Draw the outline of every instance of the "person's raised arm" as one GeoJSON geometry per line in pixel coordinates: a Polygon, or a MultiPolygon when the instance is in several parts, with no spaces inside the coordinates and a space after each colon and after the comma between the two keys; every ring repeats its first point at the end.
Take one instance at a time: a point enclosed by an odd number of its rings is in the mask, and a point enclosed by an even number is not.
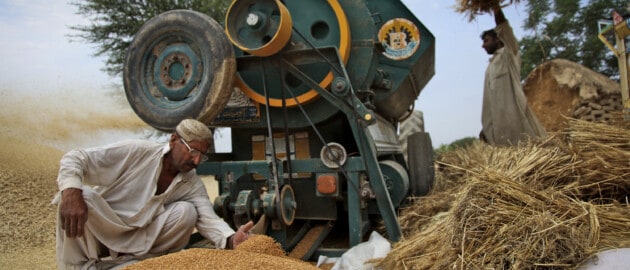
{"type": "Polygon", "coordinates": [[[495,22],[497,26],[504,22],[508,21],[507,20],[499,4],[497,4],[493,9],[494,14],[495,22]]]}
{"type": "MultiPolygon", "coordinates": [[[[495,30],[497,34],[499,39],[503,44],[507,51],[514,55],[519,55],[519,48],[518,41],[515,36],[511,27],[509,24],[507,18],[498,3],[493,9],[496,26],[495,30]]],[[[519,63],[515,63],[520,69],[520,58],[519,63]]]]}

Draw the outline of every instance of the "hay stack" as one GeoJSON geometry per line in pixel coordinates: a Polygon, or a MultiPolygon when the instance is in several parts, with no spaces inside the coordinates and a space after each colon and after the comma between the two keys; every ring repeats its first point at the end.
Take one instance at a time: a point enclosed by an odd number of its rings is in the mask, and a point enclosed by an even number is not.
{"type": "Polygon", "coordinates": [[[494,147],[480,143],[443,155],[439,162],[441,166],[436,179],[436,188],[428,197],[415,199],[416,203],[403,210],[399,219],[403,228],[403,239],[394,245],[387,257],[377,261],[378,265],[386,269],[574,269],[603,249],[630,247],[630,208],[627,201],[630,152],[629,130],[580,120],[570,120],[568,130],[543,142],[530,142],[514,147],[494,147]]]}
{"type": "Polygon", "coordinates": [[[477,15],[479,15],[487,13],[491,13],[494,7],[498,5],[505,6],[509,5],[513,3],[517,3],[521,0],[458,0],[458,1],[455,7],[456,11],[468,15],[469,21],[473,21],[477,15]]]}
{"type": "Polygon", "coordinates": [[[523,86],[523,90],[528,100],[528,104],[547,131],[554,132],[560,132],[568,127],[567,117],[593,121],[607,121],[611,119],[611,113],[622,110],[620,84],[605,76],[577,63],[563,59],[553,59],[538,66],[526,77],[523,86]]]}

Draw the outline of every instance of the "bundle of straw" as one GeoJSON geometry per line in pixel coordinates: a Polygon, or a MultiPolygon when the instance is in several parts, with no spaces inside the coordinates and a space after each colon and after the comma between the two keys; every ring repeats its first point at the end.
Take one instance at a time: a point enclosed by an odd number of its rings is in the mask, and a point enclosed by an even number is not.
{"type": "Polygon", "coordinates": [[[455,236],[452,245],[461,247],[460,254],[453,264],[465,269],[469,269],[482,266],[498,269],[533,269],[539,267],[567,267],[581,262],[590,257],[595,250],[599,232],[597,217],[591,213],[589,204],[576,201],[552,189],[537,190],[522,182],[514,181],[499,173],[488,171],[466,187],[464,194],[453,209],[455,236]]]}
{"type": "Polygon", "coordinates": [[[419,231],[414,235],[408,237],[404,237],[401,241],[395,243],[392,249],[385,258],[372,261],[378,267],[385,269],[451,269],[450,265],[452,261],[448,261],[448,259],[454,260],[457,256],[458,249],[450,244],[450,239],[445,239],[449,236],[453,235],[451,224],[452,216],[449,215],[444,218],[436,220],[423,230],[419,231]]]}
{"type": "Polygon", "coordinates": [[[630,247],[630,208],[627,201],[624,206],[617,203],[601,205],[597,205],[597,214],[600,220],[599,224],[601,233],[600,234],[600,241],[598,245],[600,250],[613,249],[623,247],[630,247]]]}
{"type": "Polygon", "coordinates": [[[513,147],[495,147],[480,143],[445,154],[440,157],[435,186],[429,196],[414,199],[413,204],[402,210],[399,217],[403,230],[402,240],[395,244],[387,257],[376,261],[376,265],[389,269],[575,269],[601,251],[613,248],[630,247],[630,210],[627,175],[629,171],[630,143],[628,129],[572,119],[567,133],[557,134],[543,142],[529,142],[513,147]]]}
{"type": "Polygon", "coordinates": [[[463,13],[468,15],[469,21],[473,21],[477,15],[480,15],[486,13],[491,13],[494,7],[499,6],[503,7],[511,4],[520,2],[520,0],[458,0],[455,9],[458,13],[463,13]]]}
{"type": "Polygon", "coordinates": [[[566,145],[554,138],[552,138],[539,144],[532,142],[519,147],[495,147],[479,142],[474,143],[468,148],[460,149],[444,154],[438,162],[441,166],[441,177],[437,177],[436,189],[442,190],[464,184],[466,180],[483,171],[491,170],[501,172],[507,177],[516,180],[525,182],[530,185],[537,185],[543,188],[562,186],[570,184],[576,181],[578,177],[575,173],[575,169],[580,163],[566,145]]]}
{"type": "Polygon", "coordinates": [[[582,162],[578,168],[581,179],[566,189],[573,189],[577,196],[584,200],[597,199],[623,201],[630,192],[630,130],[602,123],[596,123],[575,119],[569,119],[568,142],[577,156],[582,162]]]}
{"type": "Polygon", "coordinates": [[[445,213],[451,209],[452,205],[456,198],[456,195],[449,192],[435,192],[430,195],[422,197],[412,198],[410,205],[402,210],[398,220],[402,230],[403,235],[406,236],[414,234],[418,231],[424,230],[427,225],[435,222],[439,219],[443,217],[445,213]]]}

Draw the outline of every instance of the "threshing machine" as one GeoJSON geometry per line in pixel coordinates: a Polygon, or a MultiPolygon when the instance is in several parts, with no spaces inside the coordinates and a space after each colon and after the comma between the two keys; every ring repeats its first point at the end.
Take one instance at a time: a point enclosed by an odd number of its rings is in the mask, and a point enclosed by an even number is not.
{"type": "Polygon", "coordinates": [[[212,127],[231,127],[231,153],[210,153],[211,159],[198,167],[198,173],[215,176],[219,184],[219,195],[214,201],[214,211],[235,226],[254,219],[257,229],[272,237],[296,257],[307,259],[320,255],[335,256],[365,240],[369,232],[382,225],[387,239],[397,241],[402,235],[396,212],[409,195],[421,196],[427,193],[433,180],[432,148],[430,138],[426,132],[415,132],[408,137],[407,148],[398,138],[399,123],[414,113],[413,104],[434,73],[434,36],[399,0],[235,0],[227,10],[224,26],[203,13],[187,10],[174,10],[160,14],[144,24],[130,45],[124,69],[124,84],[127,97],[134,111],[146,122],[159,130],[170,131],[184,118],[197,118],[212,127]]]}

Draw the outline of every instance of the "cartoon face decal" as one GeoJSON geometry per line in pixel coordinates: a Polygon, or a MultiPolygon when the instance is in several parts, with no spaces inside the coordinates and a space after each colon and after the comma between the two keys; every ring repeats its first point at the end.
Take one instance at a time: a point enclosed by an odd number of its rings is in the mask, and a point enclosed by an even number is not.
{"type": "Polygon", "coordinates": [[[384,49],[383,55],[394,60],[403,60],[412,56],[418,48],[420,44],[420,33],[416,25],[412,22],[403,18],[395,18],[385,23],[380,29],[378,35],[379,41],[382,45],[384,49]]]}
{"type": "Polygon", "coordinates": [[[407,47],[407,42],[406,37],[407,37],[406,33],[402,32],[391,32],[389,33],[388,34],[389,44],[391,48],[395,50],[399,50],[403,49],[407,47]]]}

